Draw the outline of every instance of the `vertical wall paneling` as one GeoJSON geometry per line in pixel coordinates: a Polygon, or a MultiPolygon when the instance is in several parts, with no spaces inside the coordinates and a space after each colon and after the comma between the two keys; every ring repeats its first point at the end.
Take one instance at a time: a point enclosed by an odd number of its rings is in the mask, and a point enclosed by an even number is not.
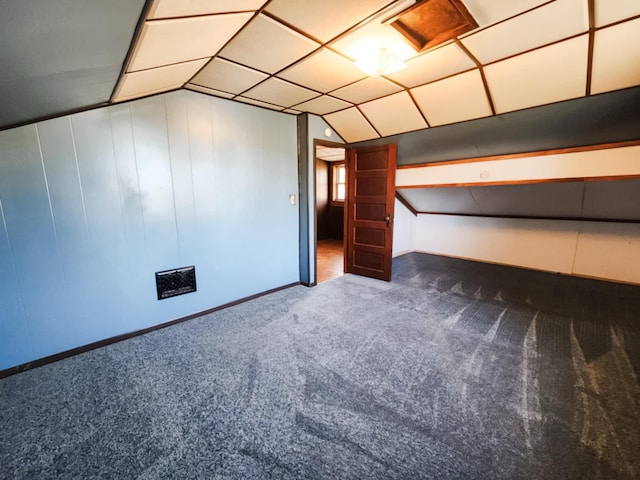
{"type": "Polygon", "coordinates": [[[85,265],[88,269],[84,281],[91,310],[83,319],[80,328],[83,343],[99,340],[116,334],[126,327],[126,314],[123,303],[119,301],[121,289],[127,287],[127,251],[124,236],[124,226],[110,117],[108,109],[95,109],[72,116],[71,125],[77,158],[79,175],[86,211],[91,252],[89,258],[85,259],[85,265]],[[102,322],[90,321],[96,310],[101,312],[102,322]]]}
{"type": "Polygon", "coordinates": [[[3,205],[0,197],[0,302],[3,307],[3,313],[0,317],[0,338],[3,339],[2,344],[3,350],[0,356],[0,369],[13,365],[23,363],[34,357],[34,353],[31,344],[28,326],[23,302],[18,282],[18,278],[13,256],[12,248],[9,239],[3,205]]]}
{"type": "Polygon", "coordinates": [[[126,286],[126,291],[121,301],[129,330],[136,330],[142,328],[152,322],[153,315],[140,300],[149,296],[154,287],[149,279],[147,254],[140,185],[137,166],[132,124],[130,103],[109,107],[111,128],[115,161],[118,178],[118,188],[120,199],[126,256],[123,260],[126,264],[126,272],[121,280],[126,286]]]}
{"type": "MultiPolygon", "coordinates": [[[[12,247],[13,259],[33,351],[35,357],[43,357],[73,347],[77,342],[76,319],[69,314],[62,268],[42,164],[36,126],[30,125],[0,132],[1,152],[0,159],[0,197],[3,203],[4,220],[9,243],[12,247]]],[[[5,346],[0,344],[0,356],[4,353],[5,346]]],[[[11,322],[20,322],[20,318],[7,320],[11,322]]],[[[5,315],[4,305],[0,310],[5,315]]],[[[7,364],[3,358],[0,364],[7,364]]],[[[2,338],[3,343],[9,340],[2,338]]]]}
{"type": "Polygon", "coordinates": [[[300,280],[298,207],[290,205],[288,195],[297,192],[296,117],[187,91],[179,91],[0,132],[0,323],[0,370],[93,342],[155,325],[300,280]],[[159,302],[156,297],[154,272],[186,265],[196,265],[198,291],[159,302]]]}

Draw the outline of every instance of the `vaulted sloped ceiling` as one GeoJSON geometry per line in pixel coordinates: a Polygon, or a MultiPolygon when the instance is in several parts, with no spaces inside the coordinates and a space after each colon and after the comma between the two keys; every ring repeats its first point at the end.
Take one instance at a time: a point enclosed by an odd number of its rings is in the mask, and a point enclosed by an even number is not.
{"type": "Polygon", "coordinates": [[[416,4],[415,0],[366,0],[347,2],[340,0],[147,0],[29,0],[0,0],[0,55],[3,67],[0,73],[0,129],[49,116],[102,104],[118,102],[184,87],[204,93],[293,114],[308,112],[322,116],[349,143],[469,120],[640,85],[640,1],[631,0],[462,0],[479,27],[420,53],[386,21],[416,4]],[[407,65],[402,71],[382,76],[368,76],[353,65],[363,49],[383,47],[395,50],[407,65]]]}
{"type": "Polygon", "coordinates": [[[118,79],[144,5],[144,0],[0,0],[0,129],[109,102],[118,79]]]}

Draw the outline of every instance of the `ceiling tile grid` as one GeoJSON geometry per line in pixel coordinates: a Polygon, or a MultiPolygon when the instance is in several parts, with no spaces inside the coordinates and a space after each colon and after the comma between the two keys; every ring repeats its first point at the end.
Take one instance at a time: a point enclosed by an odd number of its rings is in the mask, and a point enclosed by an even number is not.
{"type": "MultiPolygon", "coordinates": [[[[98,10],[113,31],[113,38],[93,20],[92,25],[108,45],[122,44],[117,58],[107,58],[102,48],[94,47],[95,59],[83,52],[82,43],[96,46],[94,40],[77,34],[84,27],[78,16],[55,14],[63,2],[76,2],[79,10],[85,11],[78,0],[39,0],[35,9],[18,0],[7,0],[0,22],[0,39],[6,48],[0,50],[4,68],[0,74],[2,126],[38,117],[36,103],[21,93],[22,110],[7,92],[28,87],[39,105],[47,105],[60,96],[60,79],[73,76],[77,100],[88,106],[106,102],[117,102],[184,87],[195,91],[291,113],[306,112],[315,114],[342,126],[349,138],[362,140],[440,125],[491,115],[493,106],[497,114],[640,85],[640,0],[461,0],[480,26],[419,53],[391,24],[399,14],[425,0],[269,0],[156,0],[123,10],[130,17],[128,29],[117,27],[127,21],[115,6],[119,0],[109,0],[98,10]],[[405,69],[375,77],[362,72],[355,65],[361,54],[374,55],[382,48],[394,51],[406,64],[405,69]],[[42,11],[42,20],[21,28],[15,19],[24,12],[42,11]],[[90,95],[98,70],[108,67],[111,75],[102,75],[99,94],[90,95]],[[76,55],[87,67],[82,86],[76,78],[81,78],[76,55]],[[32,41],[31,36],[46,40],[46,45],[32,41]],[[66,51],[65,57],[43,52],[66,51]]],[[[63,96],[71,109],[79,106],[63,96]]]]}
{"type": "Polygon", "coordinates": [[[349,102],[356,103],[361,103],[401,91],[403,88],[378,76],[366,77],[361,81],[351,84],[331,92],[332,96],[334,96],[349,102]]]}
{"type": "Polygon", "coordinates": [[[291,107],[319,96],[318,93],[310,90],[274,77],[272,77],[263,82],[244,93],[243,96],[257,100],[286,107],[291,107]]]}
{"type": "Polygon", "coordinates": [[[413,89],[411,93],[431,126],[436,126],[488,116],[492,114],[491,108],[486,94],[484,85],[479,70],[475,69],[449,78],[413,89]]]}
{"type": "Polygon", "coordinates": [[[606,25],[633,17],[640,16],[640,3],[636,0],[595,0],[595,23],[596,27],[601,27],[606,25]]]}
{"type": "Polygon", "coordinates": [[[251,17],[253,13],[237,13],[239,14],[216,15],[175,19],[149,21],[144,24],[131,62],[128,68],[129,72],[147,69],[202,58],[214,56],[218,51],[251,17]],[[183,41],[186,37],[190,41],[183,41]]]}
{"type": "Polygon", "coordinates": [[[152,69],[139,71],[125,74],[121,79],[112,100],[113,102],[117,102],[154,94],[179,88],[206,63],[207,59],[202,59],[189,62],[175,64],[152,69]]]}
{"type": "Polygon", "coordinates": [[[595,94],[630,87],[640,84],[640,18],[635,20],[598,30],[595,35],[591,93],[595,94]]]}
{"type": "Polygon", "coordinates": [[[485,67],[484,70],[497,114],[585,96],[586,90],[588,35],[578,37],[498,62],[485,67]]]}
{"type": "Polygon", "coordinates": [[[324,48],[280,73],[276,76],[295,83],[303,85],[321,92],[326,93],[348,84],[355,82],[367,76],[351,62],[326,48],[324,48]]]}
{"type": "Polygon", "coordinates": [[[465,37],[461,41],[482,64],[486,64],[523,52],[555,42],[587,31],[589,26],[586,0],[556,0],[556,1],[517,17],[507,22],[503,22],[465,37]]]}
{"type": "Polygon", "coordinates": [[[258,15],[220,52],[220,56],[238,63],[252,67],[258,70],[273,74],[295,62],[320,47],[318,43],[294,31],[282,24],[264,15],[258,15]]]}
{"type": "Polygon", "coordinates": [[[239,94],[254,86],[270,76],[266,74],[219,58],[215,58],[193,78],[190,83],[235,94],[239,94]]]}
{"type": "Polygon", "coordinates": [[[147,19],[171,18],[234,12],[254,11],[263,6],[266,0],[235,0],[231,2],[227,0],[155,0],[151,8],[147,19]]]}
{"type": "Polygon", "coordinates": [[[407,62],[406,68],[386,76],[408,88],[411,88],[452,75],[475,68],[476,64],[456,43],[451,44],[436,48],[426,53],[407,62]]]}
{"type": "Polygon", "coordinates": [[[289,24],[296,26],[321,42],[327,42],[335,37],[393,2],[389,0],[361,0],[355,1],[333,0],[324,0],[320,2],[281,0],[272,0],[267,6],[266,11],[289,24]]]}
{"type": "Polygon", "coordinates": [[[367,140],[380,137],[371,125],[356,107],[347,109],[327,115],[322,118],[347,142],[350,143],[367,140]]]}
{"type": "Polygon", "coordinates": [[[415,104],[407,92],[401,92],[376,100],[359,105],[362,112],[380,134],[382,136],[388,136],[404,132],[427,128],[428,126],[415,104]]]}
{"type": "Polygon", "coordinates": [[[330,96],[324,95],[294,106],[298,110],[312,113],[320,116],[340,110],[343,110],[352,106],[351,104],[330,96]]]}

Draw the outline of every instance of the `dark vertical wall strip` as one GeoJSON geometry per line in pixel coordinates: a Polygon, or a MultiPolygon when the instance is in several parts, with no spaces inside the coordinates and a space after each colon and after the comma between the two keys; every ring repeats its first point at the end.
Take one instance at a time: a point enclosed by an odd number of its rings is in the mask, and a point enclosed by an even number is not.
{"type": "Polygon", "coordinates": [[[391,143],[398,143],[398,165],[408,165],[480,157],[619,142],[640,139],[640,86],[627,89],[558,103],[471,121],[413,132],[356,144],[360,146],[391,143]]]}
{"type": "Polygon", "coordinates": [[[309,142],[308,138],[309,126],[309,121],[308,114],[297,115],[298,155],[299,185],[298,206],[299,211],[300,239],[300,282],[309,286],[312,282],[310,270],[311,253],[309,247],[309,224],[310,218],[309,214],[310,200],[309,183],[310,179],[309,162],[309,142]]]}

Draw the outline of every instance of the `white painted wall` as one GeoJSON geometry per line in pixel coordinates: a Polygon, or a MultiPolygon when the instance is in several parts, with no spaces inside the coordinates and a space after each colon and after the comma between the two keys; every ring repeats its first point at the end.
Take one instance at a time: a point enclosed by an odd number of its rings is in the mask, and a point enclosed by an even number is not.
{"type": "Polygon", "coordinates": [[[412,244],[414,220],[416,217],[400,202],[396,198],[395,202],[394,213],[394,221],[393,226],[394,230],[393,243],[393,248],[392,253],[394,257],[408,253],[412,251],[412,244]]]}
{"type": "Polygon", "coordinates": [[[432,215],[422,214],[414,217],[397,201],[394,235],[394,256],[411,251],[415,251],[487,262],[608,280],[640,284],[640,225],[599,222],[553,220],[508,219],[485,217],[467,217],[451,215],[432,215]],[[411,239],[407,250],[407,232],[411,232],[411,239]]]}

